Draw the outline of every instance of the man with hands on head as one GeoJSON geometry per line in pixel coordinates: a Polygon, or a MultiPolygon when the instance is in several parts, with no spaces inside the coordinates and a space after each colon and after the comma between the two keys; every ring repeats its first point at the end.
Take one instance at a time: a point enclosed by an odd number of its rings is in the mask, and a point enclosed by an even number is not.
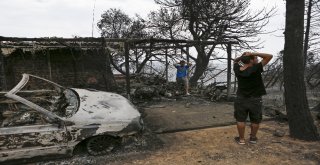
{"type": "MultiPolygon", "coordinates": [[[[187,63],[183,60],[181,60],[180,63],[173,65],[176,67],[177,71],[176,75],[177,89],[178,91],[182,85],[183,85],[185,89],[185,93],[186,95],[190,95],[189,92],[189,85],[188,74],[188,70],[192,64],[191,63],[187,63]]],[[[176,93],[180,93],[177,91],[176,91],[176,93]]]]}
{"type": "Polygon", "coordinates": [[[251,131],[249,139],[249,143],[253,144],[257,143],[257,134],[262,118],[262,95],[266,95],[266,92],[262,78],[261,74],[263,71],[263,66],[267,65],[273,56],[270,54],[264,53],[248,52],[244,52],[242,55],[234,60],[234,71],[238,81],[237,97],[234,103],[234,116],[237,122],[237,128],[239,136],[235,137],[235,141],[239,144],[245,144],[245,138],[244,136],[245,132],[246,120],[248,115],[251,123],[251,131]],[[261,61],[257,60],[262,57],[261,61]]]}

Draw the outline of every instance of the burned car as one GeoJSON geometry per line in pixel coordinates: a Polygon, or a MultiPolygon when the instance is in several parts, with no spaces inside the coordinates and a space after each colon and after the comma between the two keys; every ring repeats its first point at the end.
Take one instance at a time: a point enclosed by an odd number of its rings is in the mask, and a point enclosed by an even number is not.
{"type": "Polygon", "coordinates": [[[71,88],[66,88],[55,83],[40,77],[28,74],[23,74],[21,81],[10,91],[4,94],[6,95],[0,99],[1,104],[0,111],[0,162],[15,159],[26,159],[40,156],[63,155],[72,155],[74,148],[79,144],[85,144],[88,153],[92,155],[100,155],[111,151],[116,145],[120,143],[122,137],[132,135],[142,130],[143,126],[140,114],[136,108],[124,97],[118,94],[94,90],[71,88]]]}

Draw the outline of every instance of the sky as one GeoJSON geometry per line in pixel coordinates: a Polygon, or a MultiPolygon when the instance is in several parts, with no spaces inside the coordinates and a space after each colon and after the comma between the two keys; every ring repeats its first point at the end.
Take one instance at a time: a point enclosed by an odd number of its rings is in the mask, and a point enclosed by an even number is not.
{"type": "MultiPolygon", "coordinates": [[[[154,0],[0,0],[0,18],[1,22],[0,27],[0,36],[11,37],[59,37],[70,38],[75,36],[86,37],[92,37],[92,23],[93,21],[95,26],[100,19],[103,12],[111,8],[119,8],[130,16],[137,14],[145,18],[150,11],[158,9],[158,7],[154,2],[154,0]],[[94,13],[93,10],[95,5],[94,13]]],[[[261,35],[262,44],[263,48],[255,51],[271,53],[276,55],[280,51],[283,49],[284,45],[283,31],[285,23],[285,0],[252,0],[251,5],[252,11],[258,10],[264,6],[268,8],[272,7],[276,7],[277,11],[264,30],[274,32],[270,34],[261,35]]],[[[99,32],[96,26],[93,29],[93,37],[99,37],[99,32]]]]}

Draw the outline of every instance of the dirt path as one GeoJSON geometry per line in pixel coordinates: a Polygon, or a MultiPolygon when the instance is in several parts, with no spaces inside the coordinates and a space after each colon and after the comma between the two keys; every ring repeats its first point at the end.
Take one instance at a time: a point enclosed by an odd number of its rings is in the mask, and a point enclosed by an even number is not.
{"type": "MultiPolygon", "coordinates": [[[[115,165],[126,164],[149,164],[164,165],[171,164],[182,165],[180,164],[188,165],[199,164],[204,165],[215,164],[219,164],[223,165],[228,164],[232,165],[237,164],[241,165],[244,164],[248,165],[265,164],[279,164],[316,165],[320,164],[320,142],[305,142],[289,138],[287,135],[283,137],[277,137],[273,136],[274,129],[281,129],[288,132],[288,127],[285,125],[280,125],[272,120],[263,124],[259,133],[259,139],[258,144],[254,145],[250,144],[243,145],[239,145],[234,142],[233,138],[236,133],[235,126],[230,126],[198,130],[157,135],[164,143],[164,147],[158,150],[140,155],[133,155],[124,160],[106,163],[98,162],[102,164],[111,164],[115,165]]],[[[247,129],[247,135],[249,134],[247,129]]]]}

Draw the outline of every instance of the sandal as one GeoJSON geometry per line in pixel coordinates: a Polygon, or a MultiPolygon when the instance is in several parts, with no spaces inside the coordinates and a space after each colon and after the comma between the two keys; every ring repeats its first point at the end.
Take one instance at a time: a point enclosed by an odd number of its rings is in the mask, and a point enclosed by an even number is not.
{"type": "Polygon", "coordinates": [[[240,137],[235,137],[234,139],[236,143],[241,144],[239,145],[244,145],[245,143],[245,142],[240,140],[240,137]]]}

